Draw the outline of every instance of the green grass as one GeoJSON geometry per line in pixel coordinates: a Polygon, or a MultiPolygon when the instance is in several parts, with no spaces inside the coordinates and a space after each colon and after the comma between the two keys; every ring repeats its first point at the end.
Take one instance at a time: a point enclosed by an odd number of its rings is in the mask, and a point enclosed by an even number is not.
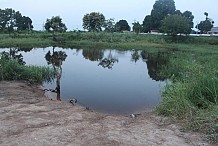
{"type": "Polygon", "coordinates": [[[0,40],[0,47],[3,48],[8,48],[15,47],[26,48],[43,47],[53,46],[52,45],[53,43],[54,42],[48,39],[36,38],[3,38],[1,39],[0,40]]]}
{"type": "Polygon", "coordinates": [[[210,46],[212,48],[218,44],[218,40],[217,37],[179,37],[179,39],[176,43],[172,42],[172,38],[168,36],[161,35],[143,34],[138,35],[133,33],[121,33],[89,32],[74,32],[58,33],[52,34],[54,33],[40,32],[34,32],[32,33],[20,33],[4,34],[0,34],[0,48],[9,47],[42,47],[57,46],[67,48],[95,48],[102,49],[106,48],[127,49],[139,49],[156,48],[163,49],[161,48],[172,49],[189,49],[190,45],[194,50],[199,50],[199,47],[206,46],[206,47],[210,46]]]}
{"type": "Polygon", "coordinates": [[[192,50],[192,54],[190,51],[184,52],[178,52],[171,56],[169,62],[161,73],[166,75],[171,78],[171,83],[165,87],[162,93],[163,98],[156,110],[159,114],[169,116],[176,120],[185,122],[186,127],[189,129],[202,132],[206,134],[210,141],[214,142],[218,142],[218,110],[218,64],[216,63],[218,56],[218,52],[215,50],[210,51],[209,47],[207,53],[206,53],[205,49],[196,51],[192,50]]]}
{"type": "Polygon", "coordinates": [[[47,82],[51,81],[54,77],[54,74],[52,70],[48,67],[32,66],[28,66],[21,64],[19,64],[17,60],[13,59],[12,60],[8,60],[8,57],[4,56],[4,54],[1,54],[0,57],[0,80],[26,80],[32,83],[42,83],[43,81],[47,81],[47,82]]]}

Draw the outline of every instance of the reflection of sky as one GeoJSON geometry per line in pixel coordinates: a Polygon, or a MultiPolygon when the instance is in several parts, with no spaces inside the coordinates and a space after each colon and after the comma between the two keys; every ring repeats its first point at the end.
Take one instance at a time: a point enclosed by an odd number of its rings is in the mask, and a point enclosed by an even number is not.
{"type": "MultiPolygon", "coordinates": [[[[65,49],[66,54],[68,55],[62,67],[63,68],[63,72],[61,80],[61,95],[62,99],[66,99],[77,98],[79,103],[86,106],[99,111],[113,113],[120,113],[120,114],[136,112],[144,109],[151,108],[157,105],[160,100],[160,87],[163,83],[154,81],[149,77],[146,63],[141,60],[141,59],[135,63],[136,62],[131,62],[131,55],[132,51],[127,51],[123,52],[117,51],[111,51],[113,57],[118,58],[119,62],[114,64],[113,69],[103,68],[102,66],[98,66],[99,62],[96,61],[92,62],[84,58],[82,54],[82,49],[77,53],[75,49],[73,50],[69,49],[65,49]]],[[[30,52],[22,52],[24,59],[28,65],[47,65],[45,58],[45,55],[49,50],[52,51],[52,48],[46,48],[44,49],[34,49],[30,52]]],[[[55,88],[55,82],[52,84],[44,84],[48,88],[55,88]]],[[[104,53],[104,57],[108,56],[109,52],[107,49],[104,53]]],[[[60,48],[55,48],[55,51],[60,51],[60,48]]]]}

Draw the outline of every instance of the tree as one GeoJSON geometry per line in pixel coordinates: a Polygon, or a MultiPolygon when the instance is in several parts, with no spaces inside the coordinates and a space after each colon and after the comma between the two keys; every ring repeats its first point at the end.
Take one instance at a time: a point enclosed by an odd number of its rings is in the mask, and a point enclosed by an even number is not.
{"type": "Polygon", "coordinates": [[[133,25],[133,31],[137,34],[139,34],[142,30],[142,25],[138,22],[134,22],[133,25]]]}
{"type": "Polygon", "coordinates": [[[174,13],[174,15],[182,15],[182,12],[180,10],[176,10],[174,13]]]}
{"type": "Polygon", "coordinates": [[[89,14],[84,15],[83,20],[83,28],[88,30],[89,31],[102,31],[102,27],[103,27],[105,23],[105,19],[104,15],[98,12],[92,12],[89,14]]]}
{"type": "Polygon", "coordinates": [[[32,30],[33,29],[32,20],[28,17],[25,16],[21,17],[21,18],[17,20],[17,29],[18,31],[27,30],[32,30]]]}
{"type": "Polygon", "coordinates": [[[209,20],[204,20],[206,21],[201,21],[200,23],[196,25],[196,28],[199,29],[201,34],[206,33],[211,30],[212,26],[213,28],[213,23],[209,20]]]}
{"type": "Polygon", "coordinates": [[[60,16],[55,16],[54,18],[54,15],[51,19],[47,19],[44,28],[45,26],[46,31],[51,32],[66,32],[67,28],[66,25],[62,22],[62,18],[58,17],[60,16]]]}
{"type": "Polygon", "coordinates": [[[104,25],[105,30],[103,31],[108,32],[114,32],[115,30],[115,23],[113,18],[109,18],[111,19],[106,20],[104,24],[104,25]]]}
{"type": "Polygon", "coordinates": [[[3,31],[6,31],[11,32],[15,30],[16,28],[16,18],[18,18],[22,17],[20,13],[15,11],[15,10],[7,8],[8,9],[2,10],[1,11],[1,27],[3,31]]]}
{"type": "Polygon", "coordinates": [[[170,15],[166,17],[163,21],[161,28],[161,30],[165,33],[174,37],[178,35],[179,34],[190,34],[192,26],[190,24],[190,20],[183,16],[179,15],[170,15]]]}
{"type": "Polygon", "coordinates": [[[61,51],[54,51],[55,49],[55,47],[53,47],[53,50],[52,54],[49,50],[45,56],[46,62],[47,60],[48,65],[52,64],[54,71],[54,72],[56,79],[56,84],[57,100],[61,101],[59,100],[61,100],[60,93],[60,81],[62,74],[62,65],[65,60],[66,60],[67,56],[67,54],[65,52],[61,51]]]}
{"type": "Polygon", "coordinates": [[[174,0],[157,0],[153,6],[153,8],[151,12],[151,29],[158,30],[160,29],[161,25],[161,21],[167,16],[171,14],[174,14],[175,10],[176,10],[175,5],[175,4],[174,0]]]}
{"type": "Polygon", "coordinates": [[[206,33],[211,30],[212,26],[213,28],[214,21],[212,19],[208,18],[208,13],[206,12],[203,14],[207,17],[206,18],[203,22],[202,20],[198,25],[197,23],[196,27],[199,31],[200,30],[201,35],[202,33],[206,33]]]}
{"type": "Polygon", "coordinates": [[[151,32],[151,15],[147,15],[144,20],[142,26],[143,24],[143,32],[148,33],[146,32],[151,32]]]}
{"type": "Polygon", "coordinates": [[[115,24],[115,31],[117,32],[130,31],[130,26],[129,26],[127,21],[125,20],[121,20],[115,24]]]}
{"type": "Polygon", "coordinates": [[[33,28],[32,21],[29,17],[23,16],[22,15],[19,11],[16,11],[10,8],[6,8],[5,10],[1,10],[0,8],[0,31],[5,31],[11,33],[9,32],[18,31],[27,30],[27,29],[29,30],[33,28]]]}
{"type": "Polygon", "coordinates": [[[192,27],[190,28],[193,28],[194,22],[193,24],[194,17],[192,13],[193,12],[187,11],[186,11],[182,13],[182,16],[187,18],[188,19],[190,24],[192,27]]]}

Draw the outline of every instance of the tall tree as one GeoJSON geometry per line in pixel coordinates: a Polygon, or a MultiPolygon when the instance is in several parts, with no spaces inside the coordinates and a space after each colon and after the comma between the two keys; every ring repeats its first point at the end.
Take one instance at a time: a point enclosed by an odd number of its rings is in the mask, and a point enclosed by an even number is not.
{"type": "Polygon", "coordinates": [[[44,28],[45,26],[46,31],[53,32],[66,32],[67,28],[65,24],[62,22],[62,18],[58,17],[60,16],[55,16],[54,18],[54,15],[51,19],[47,19],[44,28]]]}
{"type": "Polygon", "coordinates": [[[178,35],[176,34],[190,34],[192,26],[190,24],[190,20],[183,16],[179,15],[170,15],[166,17],[163,21],[162,26],[161,28],[163,32],[174,37],[178,35]]]}
{"type": "Polygon", "coordinates": [[[1,10],[0,8],[0,31],[8,31],[6,32],[20,31],[28,29],[32,29],[33,28],[32,21],[29,17],[23,16],[22,15],[19,11],[16,11],[10,8],[6,8],[5,10],[1,10]]]}
{"type": "Polygon", "coordinates": [[[10,8],[6,8],[5,10],[0,10],[1,11],[0,16],[1,20],[0,18],[1,23],[0,21],[1,29],[2,31],[6,31],[11,32],[15,30],[16,28],[17,19],[21,18],[22,16],[20,12],[18,10],[17,12],[14,10],[10,8]]]}
{"type": "Polygon", "coordinates": [[[115,28],[116,32],[130,31],[130,27],[127,21],[125,20],[121,20],[115,24],[115,28]]]}
{"type": "Polygon", "coordinates": [[[148,33],[146,32],[151,32],[151,15],[147,15],[144,20],[143,23],[143,32],[148,33]]]}
{"type": "Polygon", "coordinates": [[[17,20],[17,29],[18,31],[27,30],[32,30],[33,29],[32,20],[28,17],[24,16],[20,18],[17,20]]]}
{"type": "Polygon", "coordinates": [[[113,18],[109,18],[111,19],[105,20],[104,26],[105,30],[103,31],[110,32],[114,32],[115,30],[115,23],[113,18]]]}
{"type": "Polygon", "coordinates": [[[105,23],[105,19],[104,15],[98,12],[92,12],[89,14],[84,15],[83,20],[83,28],[88,30],[89,31],[102,31],[102,27],[103,27],[105,23]]]}
{"type": "Polygon", "coordinates": [[[161,25],[161,21],[167,16],[171,14],[175,14],[174,13],[176,9],[174,0],[157,0],[153,6],[153,8],[151,12],[151,29],[158,30],[160,29],[161,25]]]}
{"type": "Polygon", "coordinates": [[[214,21],[210,18],[208,18],[208,14],[206,11],[204,14],[206,17],[204,21],[202,21],[198,24],[196,26],[197,29],[200,30],[200,33],[206,33],[211,30],[212,26],[213,28],[214,21]]]}
{"type": "Polygon", "coordinates": [[[133,31],[137,34],[139,34],[142,30],[142,26],[139,22],[135,22],[131,24],[133,24],[133,31]]]}
{"type": "Polygon", "coordinates": [[[189,21],[189,22],[192,27],[190,28],[193,28],[194,22],[193,24],[194,17],[192,13],[193,12],[187,11],[186,11],[182,13],[182,16],[186,17],[189,21]]]}
{"type": "Polygon", "coordinates": [[[48,65],[52,64],[54,71],[54,72],[56,79],[56,86],[57,100],[61,100],[60,93],[61,92],[60,89],[61,89],[60,82],[62,74],[62,65],[65,60],[66,60],[67,56],[67,54],[65,52],[61,51],[54,51],[55,49],[55,47],[53,47],[53,50],[52,54],[49,50],[45,56],[46,62],[47,60],[48,65]]]}

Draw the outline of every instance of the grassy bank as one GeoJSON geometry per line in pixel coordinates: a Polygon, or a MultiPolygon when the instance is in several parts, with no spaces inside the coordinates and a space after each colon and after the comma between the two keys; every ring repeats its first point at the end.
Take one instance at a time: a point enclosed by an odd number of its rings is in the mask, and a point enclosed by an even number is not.
{"type": "Polygon", "coordinates": [[[180,122],[182,121],[187,129],[198,131],[205,133],[210,141],[211,142],[218,143],[218,64],[216,63],[218,56],[218,50],[210,50],[209,47],[207,53],[200,49],[197,51],[192,50],[192,52],[179,52],[171,55],[169,62],[165,68],[165,69],[161,72],[171,78],[171,83],[165,87],[162,94],[163,100],[157,108],[157,112],[162,115],[170,116],[175,120],[180,122]]]}
{"type": "Polygon", "coordinates": [[[197,48],[197,46],[206,45],[217,45],[218,41],[217,37],[184,37],[180,36],[176,42],[172,42],[172,38],[168,36],[161,35],[143,34],[138,35],[133,33],[107,33],[101,32],[97,33],[93,32],[78,32],[56,33],[37,32],[33,33],[25,34],[20,33],[6,34],[0,34],[0,48],[9,47],[42,47],[57,46],[65,48],[98,48],[102,49],[106,48],[127,49],[138,49],[157,48],[166,49],[164,48],[175,49],[179,44],[181,48],[185,48],[187,44],[189,45],[193,44],[193,47],[197,48]]]}
{"type": "Polygon", "coordinates": [[[13,59],[9,59],[9,57],[7,53],[1,53],[0,56],[0,80],[24,80],[28,81],[32,83],[41,83],[44,81],[51,81],[53,78],[53,71],[48,67],[30,66],[25,65],[21,63],[21,62],[14,58],[13,59]]]}

